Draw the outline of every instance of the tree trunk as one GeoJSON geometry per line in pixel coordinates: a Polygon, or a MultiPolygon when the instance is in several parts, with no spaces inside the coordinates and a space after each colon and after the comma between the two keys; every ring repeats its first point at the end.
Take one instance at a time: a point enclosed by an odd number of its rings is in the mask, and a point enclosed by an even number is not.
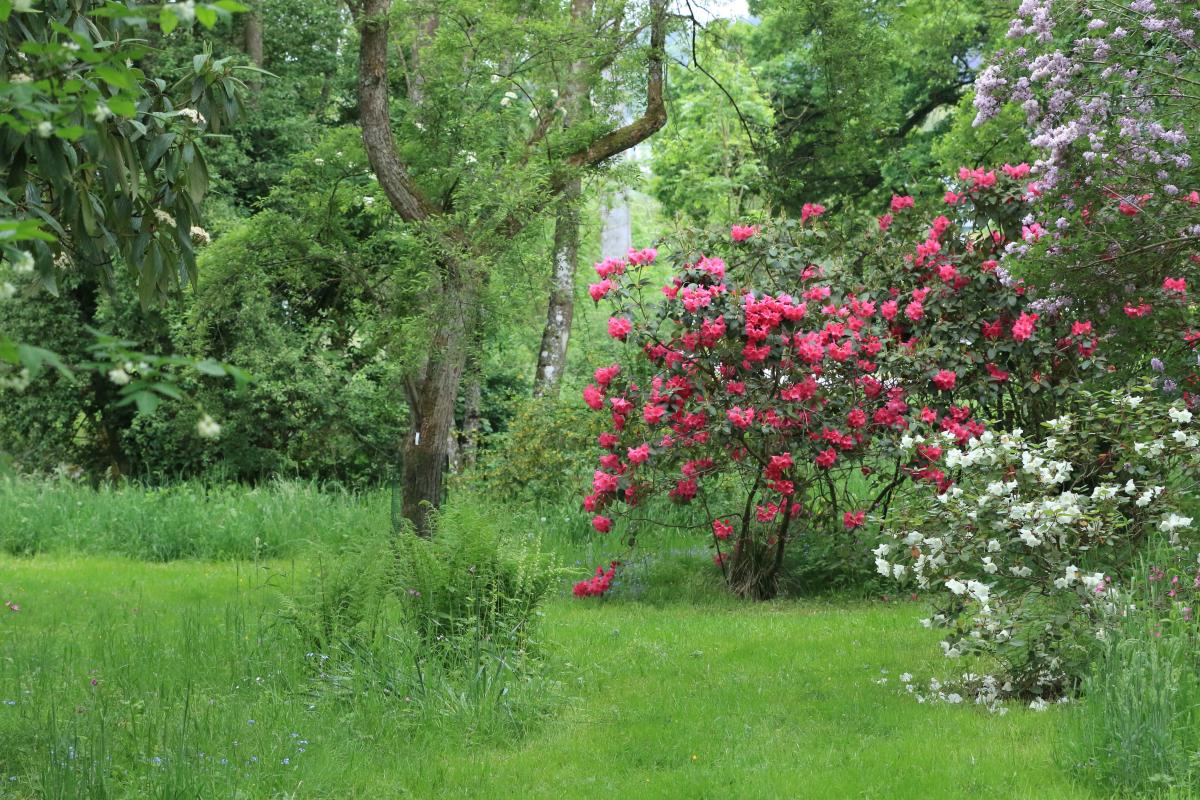
{"type": "Polygon", "coordinates": [[[449,441],[454,429],[454,408],[464,366],[463,354],[454,352],[454,336],[443,327],[436,337],[446,349],[439,349],[436,344],[430,348],[435,354],[425,366],[424,375],[418,384],[409,384],[410,430],[405,441],[401,482],[403,515],[420,535],[427,536],[433,532],[429,513],[440,506],[444,498],[444,480],[449,458],[449,441]]]}
{"type": "Polygon", "coordinates": [[[580,241],[580,220],[578,201],[581,191],[581,180],[577,177],[570,182],[557,202],[555,212],[555,227],[553,247],[553,280],[549,295],[547,316],[539,351],[534,387],[534,397],[557,396],[562,375],[565,370],[573,316],[575,279],[580,241]]]}
{"type": "Polygon", "coordinates": [[[743,599],[759,601],[773,599],[778,591],[778,582],[781,565],[775,557],[776,548],[752,539],[740,539],[733,548],[727,574],[727,585],[734,595],[743,599]]]}
{"type": "MultiPolygon", "coordinates": [[[[264,39],[263,22],[260,4],[255,2],[244,18],[243,39],[244,51],[254,65],[261,69],[264,65],[264,39]]],[[[261,89],[261,78],[256,74],[249,82],[251,89],[256,92],[261,89]]]]}

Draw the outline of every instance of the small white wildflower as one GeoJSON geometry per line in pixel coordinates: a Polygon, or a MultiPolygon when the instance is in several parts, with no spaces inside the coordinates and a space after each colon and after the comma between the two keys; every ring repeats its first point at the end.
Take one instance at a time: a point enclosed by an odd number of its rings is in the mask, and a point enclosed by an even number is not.
{"type": "Polygon", "coordinates": [[[131,379],[130,374],[123,369],[118,367],[111,370],[107,373],[108,379],[117,386],[124,386],[130,383],[131,379]]]}
{"type": "Polygon", "coordinates": [[[323,158],[318,157],[313,160],[314,165],[319,166],[324,166],[326,162],[323,158]]]}
{"type": "Polygon", "coordinates": [[[111,117],[112,113],[108,106],[103,102],[98,102],[95,107],[92,114],[94,121],[98,123],[103,123],[111,117]]]}
{"type": "Polygon", "coordinates": [[[1191,517],[1187,517],[1181,516],[1175,513],[1171,513],[1168,517],[1162,520],[1159,527],[1165,532],[1171,533],[1178,529],[1190,526],[1193,520],[1191,517]]]}
{"type": "Polygon", "coordinates": [[[5,301],[10,300],[16,295],[16,287],[10,282],[5,281],[0,283],[0,301],[5,301]]]}
{"type": "Polygon", "coordinates": [[[176,226],[176,220],[171,214],[161,209],[155,209],[154,214],[155,218],[160,224],[172,227],[176,226]]]}
{"type": "Polygon", "coordinates": [[[1135,410],[1142,402],[1142,398],[1140,397],[1130,395],[1122,399],[1120,402],[1130,408],[1135,410]]]}
{"type": "Polygon", "coordinates": [[[178,115],[186,119],[193,124],[199,126],[203,126],[206,122],[204,116],[196,110],[191,108],[185,108],[178,111],[178,115]]]}
{"type": "Polygon", "coordinates": [[[11,84],[18,85],[31,83],[33,81],[32,77],[25,73],[15,73],[10,76],[9,81],[11,84]]]}
{"type": "Polygon", "coordinates": [[[1168,409],[1168,414],[1171,420],[1177,423],[1182,424],[1188,423],[1192,420],[1193,416],[1189,410],[1172,407],[1173,408],[1168,409]]]}
{"type": "Polygon", "coordinates": [[[214,439],[220,436],[221,430],[221,426],[210,416],[206,412],[197,423],[197,432],[202,438],[214,439]]]}
{"type": "Polygon", "coordinates": [[[190,236],[194,244],[203,246],[211,243],[211,236],[204,228],[197,226],[192,226],[190,229],[190,236]]]}
{"type": "Polygon", "coordinates": [[[945,582],[946,587],[955,595],[962,595],[966,593],[967,589],[967,584],[952,578],[945,582]]]}
{"type": "Polygon", "coordinates": [[[52,136],[54,132],[54,125],[49,121],[41,121],[37,127],[37,133],[42,138],[48,138],[52,136]]]}
{"type": "Polygon", "coordinates": [[[372,206],[375,201],[375,198],[370,196],[365,196],[361,199],[364,206],[368,207],[372,206]]]}

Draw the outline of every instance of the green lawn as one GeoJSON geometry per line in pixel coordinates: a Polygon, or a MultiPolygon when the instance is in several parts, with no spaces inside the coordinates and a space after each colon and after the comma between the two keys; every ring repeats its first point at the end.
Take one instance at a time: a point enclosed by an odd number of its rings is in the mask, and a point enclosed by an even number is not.
{"type": "Polygon", "coordinates": [[[931,634],[914,623],[924,609],[918,604],[842,606],[791,602],[751,607],[720,601],[701,606],[555,600],[545,619],[546,668],[557,684],[540,690],[539,716],[520,733],[471,731],[460,719],[422,717],[403,698],[378,695],[336,697],[313,691],[305,654],[279,631],[270,612],[291,582],[290,567],[179,562],[161,565],[108,558],[56,557],[0,560],[0,599],[19,603],[21,611],[0,610],[0,797],[275,797],[560,798],[574,795],[649,798],[1078,798],[1095,796],[1073,782],[1056,757],[1056,733],[1070,709],[990,715],[972,707],[922,706],[900,692],[897,675],[945,670],[931,634]]]}

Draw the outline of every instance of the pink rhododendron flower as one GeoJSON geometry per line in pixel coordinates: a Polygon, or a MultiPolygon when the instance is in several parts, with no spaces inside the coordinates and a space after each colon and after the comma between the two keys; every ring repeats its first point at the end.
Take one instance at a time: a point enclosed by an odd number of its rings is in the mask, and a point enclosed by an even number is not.
{"type": "Polygon", "coordinates": [[[576,583],[573,589],[573,594],[578,597],[602,596],[610,589],[615,575],[615,570],[620,562],[612,561],[607,571],[601,566],[596,567],[596,572],[593,578],[576,583]]]}
{"type": "Polygon", "coordinates": [[[597,283],[588,284],[588,292],[594,302],[598,302],[610,292],[614,288],[614,284],[611,279],[607,278],[597,283]]]}
{"type": "Polygon", "coordinates": [[[1186,293],[1186,280],[1183,278],[1177,278],[1165,277],[1163,283],[1163,289],[1166,291],[1176,292],[1181,294],[1186,293]]]}
{"type": "Polygon", "coordinates": [[[952,390],[955,386],[957,378],[956,373],[950,370],[943,369],[936,373],[932,379],[933,384],[939,389],[945,391],[952,390]]]}
{"type": "Polygon", "coordinates": [[[601,515],[595,515],[592,520],[592,527],[598,532],[603,533],[607,533],[611,531],[613,526],[613,522],[611,518],[601,515]]]}
{"type": "Polygon", "coordinates": [[[621,340],[624,340],[632,330],[632,324],[631,320],[625,317],[613,317],[608,320],[608,332],[611,337],[621,340]]]}
{"type": "Polygon", "coordinates": [[[595,270],[601,279],[623,274],[627,266],[624,260],[615,258],[610,258],[595,264],[595,270]]]}
{"type": "Polygon", "coordinates": [[[865,522],[866,510],[859,510],[857,511],[846,511],[843,515],[843,525],[848,530],[852,530],[864,525],[865,522]]]}
{"type": "Polygon", "coordinates": [[[801,224],[805,223],[810,218],[816,218],[821,216],[826,210],[824,206],[820,204],[810,203],[806,203],[802,205],[801,214],[801,224]]]}
{"type": "Polygon", "coordinates": [[[726,540],[733,534],[733,526],[726,520],[714,519],[712,523],[712,527],[715,538],[719,540],[726,540]]]}
{"type": "Polygon", "coordinates": [[[1039,314],[1022,313],[1018,319],[1013,325],[1012,332],[1013,339],[1017,341],[1024,341],[1028,339],[1032,336],[1036,323],[1039,317],[1039,314]]]}
{"type": "Polygon", "coordinates": [[[657,256],[657,250],[651,247],[638,250],[630,248],[627,253],[627,259],[631,265],[644,265],[654,262],[657,256]]]}
{"type": "Polygon", "coordinates": [[[1013,166],[1006,163],[1002,167],[1003,172],[1009,177],[1018,180],[1022,180],[1030,174],[1031,168],[1029,164],[1023,163],[1013,166]]]}
{"type": "Polygon", "coordinates": [[[620,365],[615,363],[609,366],[597,368],[594,372],[594,378],[599,385],[606,388],[616,376],[620,373],[621,369],[620,365]]]}
{"type": "Polygon", "coordinates": [[[892,212],[898,212],[904,209],[913,207],[915,203],[915,198],[911,196],[902,196],[892,195],[890,207],[892,212]]]}
{"type": "Polygon", "coordinates": [[[583,398],[588,407],[594,410],[601,410],[604,405],[604,395],[594,384],[588,384],[583,391],[583,398]]]}
{"type": "Polygon", "coordinates": [[[627,455],[630,462],[634,464],[641,464],[647,461],[650,455],[650,448],[648,443],[644,443],[636,448],[628,448],[627,455]]]}
{"type": "Polygon", "coordinates": [[[733,225],[731,229],[731,237],[734,242],[743,242],[755,236],[759,231],[758,226],[733,225]]]}
{"type": "Polygon", "coordinates": [[[749,427],[754,420],[755,412],[754,408],[742,408],[734,406],[727,411],[727,416],[731,423],[736,427],[743,430],[749,427]]]}

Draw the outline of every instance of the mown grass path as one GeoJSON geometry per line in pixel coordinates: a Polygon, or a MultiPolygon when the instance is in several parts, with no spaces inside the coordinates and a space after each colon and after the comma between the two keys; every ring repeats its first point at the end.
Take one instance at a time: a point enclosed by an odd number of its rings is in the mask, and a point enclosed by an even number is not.
{"type": "MultiPolygon", "coordinates": [[[[270,638],[270,610],[278,595],[263,582],[269,579],[249,566],[183,562],[160,566],[115,559],[42,558],[0,561],[0,598],[20,604],[19,613],[0,608],[0,797],[91,797],[101,781],[111,797],[629,798],[1085,798],[1094,796],[1073,782],[1056,757],[1056,730],[1069,708],[1038,713],[1015,709],[1004,717],[973,708],[919,705],[898,688],[902,672],[927,675],[945,668],[928,633],[915,624],[923,608],[916,604],[829,605],[782,602],[757,607],[718,601],[705,606],[561,600],[550,605],[544,635],[548,664],[558,682],[546,715],[528,725],[524,736],[465,732],[461,725],[422,721],[391,696],[330,703],[312,696],[306,685],[305,653],[279,652],[282,645],[270,638]]],[[[275,565],[268,583],[286,588],[290,565],[275,565]]]]}

